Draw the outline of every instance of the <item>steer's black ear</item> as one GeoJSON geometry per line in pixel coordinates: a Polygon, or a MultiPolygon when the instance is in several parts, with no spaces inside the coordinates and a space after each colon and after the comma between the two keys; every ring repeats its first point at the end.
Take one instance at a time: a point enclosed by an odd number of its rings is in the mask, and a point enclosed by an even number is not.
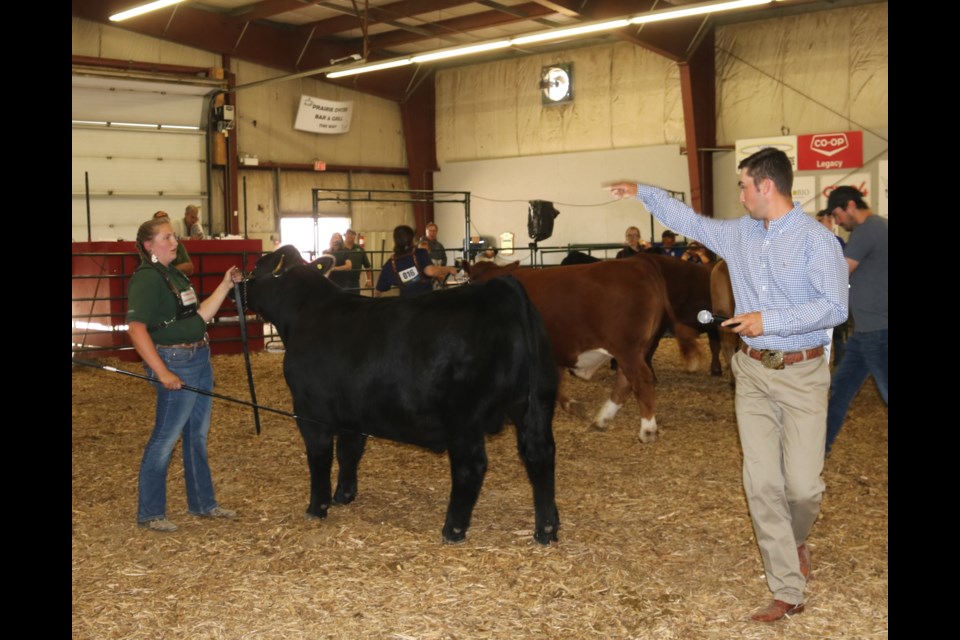
{"type": "Polygon", "coordinates": [[[330,255],[321,255],[321,256],[309,264],[309,265],[322,273],[325,277],[329,277],[330,273],[331,273],[336,261],[335,257],[330,255]]]}

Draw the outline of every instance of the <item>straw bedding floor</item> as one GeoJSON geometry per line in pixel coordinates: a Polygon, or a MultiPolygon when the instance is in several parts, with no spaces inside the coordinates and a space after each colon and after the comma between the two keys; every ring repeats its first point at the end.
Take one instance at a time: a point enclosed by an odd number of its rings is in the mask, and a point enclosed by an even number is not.
{"type": "MultiPolygon", "coordinates": [[[[558,411],[554,424],[557,447],[557,494],[562,525],[558,543],[543,548],[532,541],[532,495],[516,451],[512,427],[488,440],[489,469],[465,544],[442,545],[440,534],[450,484],[446,456],[372,438],[361,466],[360,493],[353,505],[333,508],[325,521],[305,520],[309,480],[302,444],[293,419],[261,412],[262,435],[255,436],[251,409],[215,399],[209,449],[219,503],[240,512],[236,520],[204,520],[187,515],[178,447],[169,471],[168,517],[181,526],[170,535],[135,527],[137,468],[151,426],[154,392],[147,382],[80,366],[73,370],[72,625],[74,638],[305,639],[381,638],[398,640],[537,639],[872,639],[888,637],[888,538],[887,411],[870,380],[861,391],[825,469],[826,494],[811,540],[815,576],[808,586],[806,613],[768,626],[749,621],[749,613],[770,598],[741,487],[741,460],[729,380],[681,370],[674,340],[666,339],[657,354],[659,442],[645,445],[636,440],[639,419],[635,401],[629,401],[606,433],[587,430],[585,422],[558,411]]],[[[262,353],[251,356],[260,404],[291,411],[290,395],[281,376],[282,355],[262,353]]],[[[248,399],[243,356],[214,356],[218,394],[248,399]]],[[[573,395],[594,409],[608,396],[611,372],[589,381],[568,379],[573,395]]],[[[110,362],[138,373],[140,364],[110,362]]]]}

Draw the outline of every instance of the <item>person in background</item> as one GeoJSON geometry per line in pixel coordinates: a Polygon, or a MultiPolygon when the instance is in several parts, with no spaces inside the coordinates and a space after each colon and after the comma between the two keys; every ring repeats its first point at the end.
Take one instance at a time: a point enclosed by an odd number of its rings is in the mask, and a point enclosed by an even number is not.
{"type": "Polygon", "coordinates": [[[848,287],[841,248],[826,230],[792,200],[793,173],[790,160],[782,150],[766,147],[739,162],[740,201],[748,215],[723,220],[704,217],[662,189],[628,180],[606,185],[614,197],[636,196],[661,223],[705,244],[728,262],[737,315],[720,323],[745,340],[730,362],[736,377],[735,406],[743,458],[742,474],[744,489],[772,600],[750,615],[753,621],[772,622],[804,611],[804,589],[813,569],[808,537],[819,514],[824,485],[822,478],[830,370],[823,354],[833,327],[847,319],[848,287]]]}
{"type": "Polygon", "coordinates": [[[444,246],[437,239],[438,228],[435,222],[430,221],[425,228],[425,238],[428,243],[429,250],[431,259],[435,265],[442,266],[447,266],[447,258],[444,246]]]}
{"type": "Polygon", "coordinates": [[[616,254],[615,258],[617,259],[634,256],[646,252],[651,251],[653,247],[648,241],[641,241],[641,237],[640,230],[634,226],[629,226],[625,232],[625,246],[616,254]]]}
{"type": "MultiPolygon", "coordinates": [[[[347,229],[344,234],[339,251],[343,254],[343,262],[351,266],[347,269],[334,270],[330,275],[330,279],[343,288],[350,291],[359,292],[360,286],[360,269],[370,269],[371,265],[364,249],[356,244],[357,235],[355,230],[347,229]]],[[[369,271],[364,271],[365,288],[369,288],[373,282],[369,271]]]]}
{"type": "Polygon", "coordinates": [[[828,455],[833,443],[840,431],[851,403],[868,376],[872,376],[884,403],[888,405],[888,227],[886,219],[873,214],[857,188],[841,185],[830,192],[827,207],[844,229],[852,233],[843,252],[849,271],[851,313],[853,321],[853,330],[846,342],[843,358],[833,373],[827,421],[825,451],[828,455]]]}
{"type": "Polygon", "coordinates": [[[374,297],[379,297],[394,286],[400,289],[400,296],[405,297],[431,291],[433,287],[433,279],[457,274],[457,268],[435,265],[426,249],[417,248],[414,243],[415,231],[407,225],[399,225],[393,230],[394,248],[393,255],[385,261],[373,293],[374,297]]]}
{"type": "Polygon", "coordinates": [[[484,249],[485,250],[476,257],[476,262],[496,262],[495,258],[498,252],[497,247],[489,246],[484,249]]]}
{"type": "MultiPolygon", "coordinates": [[[[172,264],[186,276],[190,276],[194,274],[195,269],[191,259],[184,245],[178,242],[177,247],[177,254],[172,264]]],[[[170,225],[169,213],[162,211],[158,211],[153,214],[154,219],[164,218],[170,225]]]]}
{"type": "Polygon", "coordinates": [[[183,389],[184,385],[212,391],[214,385],[206,325],[214,317],[235,282],[242,282],[242,273],[235,267],[231,267],[211,295],[201,303],[187,277],[172,265],[176,258],[178,243],[168,218],[158,217],[143,223],[138,229],[136,247],[142,261],[130,279],[127,312],[128,334],[150,377],[154,379],[157,398],[154,427],[145,448],[139,471],[137,521],[139,526],[158,532],[173,532],[178,526],[166,518],[166,485],[169,462],[175,446],[182,435],[182,453],[188,512],[203,517],[235,517],[237,512],[219,506],[215,496],[207,453],[207,445],[212,404],[210,396],[183,389]]]}
{"type": "Polygon", "coordinates": [[[344,246],[343,236],[338,232],[334,232],[330,239],[328,248],[321,253],[332,256],[335,260],[334,266],[332,267],[328,276],[332,280],[341,286],[339,281],[334,279],[333,274],[349,272],[352,268],[352,262],[347,256],[344,246]]]}
{"type": "Polygon", "coordinates": [[[199,220],[199,209],[194,205],[186,205],[184,218],[172,221],[174,231],[178,239],[201,240],[206,238],[206,235],[199,220]]]}
{"type": "Polygon", "coordinates": [[[824,209],[816,214],[816,219],[836,237],[842,248],[845,248],[846,242],[838,235],[836,235],[836,221],[835,217],[829,209],[824,209]]]}
{"type": "Polygon", "coordinates": [[[715,255],[703,245],[696,241],[691,241],[682,255],[680,259],[696,264],[707,265],[715,262],[715,255]]]}
{"type": "Polygon", "coordinates": [[[675,246],[676,242],[676,233],[668,229],[662,232],[660,246],[654,248],[652,252],[679,258],[682,254],[682,249],[675,246]]]}

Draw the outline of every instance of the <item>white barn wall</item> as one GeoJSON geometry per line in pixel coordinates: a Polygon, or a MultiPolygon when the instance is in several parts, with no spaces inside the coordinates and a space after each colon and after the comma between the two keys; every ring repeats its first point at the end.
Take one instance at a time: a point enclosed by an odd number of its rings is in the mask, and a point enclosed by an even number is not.
{"type": "MultiPolygon", "coordinates": [[[[626,226],[638,226],[644,238],[649,239],[652,217],[637,200],[615,201],[600,184],[620,179],[641,179],[674,191],[690,192],[685,158],[676,144],[635,148],[444,163],[434,180],[437,191],[471,191],[471,234],[497,238],[504,231],[515,233],[515,246],[522,248],[511,259],[525,260],[529,257],[527,225],[528,201],[538,199],[551,201],[559,211],[551,238],[539,243],[540,247],[557,247],[572,243],[601,243],[622,242],[626,226]]],[[[447,204],[435,208],[439,240],[449,249],[463,246],[465,226],[462,206],[447,204]]],[[[544,263],[555,264],[562,259],[563,253],[545,255],[544,263]]],[[[653,235],[658,242],[664,226],[655,221],[653,235]]]]}
{"type": "Polygon", "coordinates": [[[438,71],[436,80],[437,106],[436,110],[437,152],[439,163],[667,144],[682,144],[684,137],[679,71],[676,64],[647,50],[628,44],[616,44],[581,48],[438,71]],[[558,62],[573,62],[573,103],[542,106],[539,86],[541,67],[558,62]]]}

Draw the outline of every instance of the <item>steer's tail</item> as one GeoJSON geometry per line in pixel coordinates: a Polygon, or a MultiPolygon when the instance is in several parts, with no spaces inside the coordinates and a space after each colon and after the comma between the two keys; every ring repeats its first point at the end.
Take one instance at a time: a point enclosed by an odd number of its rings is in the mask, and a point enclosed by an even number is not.
{"type": "Polygon", "coordinates": [[[520,301],[517,307],[524,337],[528,376],[528,393],[524,421],[527,430],[537,438],[541,437],[545,428],[552,446],[552,419],[556,401],[558,381],[557,367],[554,363],[550,343],[541,317],[522,286],[516,279],[510,276],[506,276],[501,279],[509,284],[520,301]]]}

